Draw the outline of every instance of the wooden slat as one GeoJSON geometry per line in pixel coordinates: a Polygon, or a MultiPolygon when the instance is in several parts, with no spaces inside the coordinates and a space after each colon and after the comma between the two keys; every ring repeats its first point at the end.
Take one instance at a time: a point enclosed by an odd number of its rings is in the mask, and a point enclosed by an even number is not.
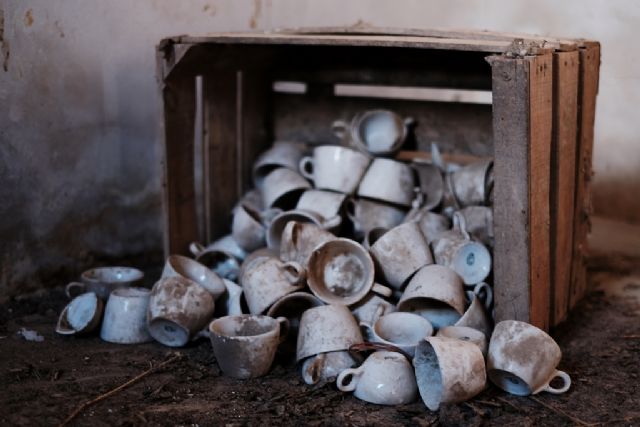
{"type": "Polygon", "coordinates": [[[556,325],[565,319],[568,312],[571,274],[571,262],[573,250],[573,227],[575,187],[575,163],[577,124],[577,95],[578,91],[579,51],[554,53],[553,108],[553,135],[551,155],[551,185],[550,197],[551,239],[552,309],[551,325],[556,325]]]}
{"type": "Polygon", "coordinates": [[[598,90],[600,58],[600,44],[592,42],[580,50],[580,60],[578,102],[578,128],[576,156],[576,193],[574,217],[574,238],[570,303],[571,308],[583,297],[587,289],[586,270],[586,259],[588,254],[587,237],[590,230],[590,222],[589,218],[592,211],[591,196],[592,160],[596,98],[598,90]]]}

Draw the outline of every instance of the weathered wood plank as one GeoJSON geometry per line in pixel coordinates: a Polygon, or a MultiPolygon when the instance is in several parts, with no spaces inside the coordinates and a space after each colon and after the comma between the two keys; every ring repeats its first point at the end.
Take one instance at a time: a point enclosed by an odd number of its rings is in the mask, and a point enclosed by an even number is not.
{"type": "Polygon", "coordinates": [[[573,250],[573,226],[575,195],[575,166],[576,152],[578,73],[580,60],[578,51],[554,53],[553,110],[553,135],[551,155],[551,170],[550,201],[551,233],[552,315],[551,324],[556,325],[565,319],[568,312],[571,275],[571,262],[573,250]]]}
{"type": "Polygon", "coordinates": [[[584,296],[587,288],[586,271],[586,260],[588,253],[587,236],[590,230],[590,216],[592,212],[591,195],[592,161],[596,97],[598,92],[600,57],[600,44],[595,42],[589,42],[580,51],[580,60],[578,102],[578,128],[576,158],[576,194],[574,214],[574,238],[570,303],[571,308],[584,296]]]}

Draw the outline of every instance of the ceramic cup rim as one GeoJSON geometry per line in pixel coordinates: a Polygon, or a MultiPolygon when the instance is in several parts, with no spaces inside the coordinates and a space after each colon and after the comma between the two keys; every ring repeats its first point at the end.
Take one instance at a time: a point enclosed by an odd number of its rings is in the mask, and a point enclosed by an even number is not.
{"type": "Polygon", "coordinates": [[[274,318],[266,315],[248,314],[240,314],[238,315],[233,315],[221,317],[213,320],[209,323],[208,328],[209,332],[214,336],[218,338],[240,342],[251,341],[260,338],[269,338],[280,333],[280,323],[277,318],[274,318]],[[229,335],[218,330],[214,329],[214,327],[225,322],[237,319],[250,319],[249,318],[258,319],[261,321],[266,321],[271,323],[272,328],[264,332],[253,335],[229,335]]]}

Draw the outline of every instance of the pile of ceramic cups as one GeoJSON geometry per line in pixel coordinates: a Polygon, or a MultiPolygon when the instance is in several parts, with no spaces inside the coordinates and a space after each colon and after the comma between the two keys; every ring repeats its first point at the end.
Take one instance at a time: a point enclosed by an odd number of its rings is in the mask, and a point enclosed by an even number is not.
{"type": "MultiPolygon", "coordinates": [[[[350,123],[336,122],[332,126],[341,143],[310,147],[301,143],[277,142],[257,159],[253,169],[254,189],[245,194],[232,211],[231,233],[206,246],[195,242],[189,247],[195,259],[173,254],[167,259],[162,276],[147,296],[147,305],[133,316],[150,337],[168,346],[182,346],[196,338],[208,336],[223,374],[239,378],[254,378],[268,373],[276,354],[299,365],[304,381],[309,384],[335,380],[339,391],[353,391],[356,397],[377,404],[405,404],[418,398],[418,392],[429,409],[436,410],[442,402],[459,402],[473,397],[485,388],[487,376],[498,386],[514,394],[525,395],[545,390],[557,393],[568,390],[570,378],[556,368],[562,355],[556,343],[544,332],[528,324],[512,321],[501,322],[493,329],[490,277],[493,240],[491,197],[493,185],[492,161],[480,160],[464,165],[445,163],[433,145],[431,160],[400,161],[395,157],[414,122],[385,109],[359,113],[350,123]],[[548,383],[557,376],[565,382],[562,388],[552,388],[548,383]]],[[[114,292],[107,303],[103,332],[110,315],[114,292]]],[[[61,323],[72,322],[71,307],[61,317],[61,323]]],[[[127,317],[114,307],[114,316],[127,317]]]]}

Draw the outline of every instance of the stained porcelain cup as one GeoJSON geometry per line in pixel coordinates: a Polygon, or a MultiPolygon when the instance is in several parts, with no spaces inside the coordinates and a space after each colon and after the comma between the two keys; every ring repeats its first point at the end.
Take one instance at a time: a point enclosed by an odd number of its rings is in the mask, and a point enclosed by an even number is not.
{"type": "Polygon", "coordinates": [[[436,165],[430,162],[420,159],[414,159],[411,165],[418,177],[419,186],[423,196],[422,207],[427,210],[431,210],[437,207],[442,201],[444,193],[444,181],[441,169],[436,165]]]}
{"type": "Polygon", "coordinates": [[[472,292],[467,292],[468,298],[471,302],[462,316],[454,325],[457,326],[469,327],[477,330],[483,333],[487,337],[491,336],[492,328],[492,323],[487,313],[486,308],[481,298],[472,292]]]}
{"type": "Polygon", "coordinates": [[[221,317],[225,316],[246,314],[243,308],[243,288],[231,280],[223,279],[226,291],[216,302],[215,307],[216,311],[215,313],[216,317],[221,317]]]}
{"type": "Polygon", "coordinates": [[[488,344],[486,335],[480,331],[476,329],[468,327],[453,325],[455,326],[448,326],[440,329],[436,335],[439,337],[445,337],[457,339],[469,342],[477,346],[486,358],[488,344]]]}
{"type": "Polygon", "coordinates": [[[440,236],[444,232],[450,230],[451,226],[451,221],[447,216],[432,212],[423,207],[422,208],[412,209],[407,215],[404,221],[407,222],[416,222],[426,240],[430,244],[440,236]]]}
{"type": "Polygon", "coordinates": [[[417,198],[417,193],[415,184],[414,173],[410,166],[402,162],[383,158],[375,158],[364,175],[357,191],[358,196],[396,204],[402,206],[411,207],[412,203],[417,198]]]}
{"type": "Polygon", "coordinates": [[[413,357],[417,345],[420,341],[433,334],[433,328],[429,321],[421,316],[415,314],[403,312],[394,312],[380,317],[373,326],[363,322],[359,323],[366,331],[365,336],[369,341],[392,345],[399,348],[409,355],[413,357]]]}
{"type": "Polygon", "coordinates": [[[239,315],[222,317],[211,322],[209,326],[209,334],[216,360],[223,373],[228,376],[241,379],[255,378],[267,374],[274,360],[277,347],[285,338],[288,332],[288,322],[286,318],[279,318],[275,319],[267,316],[253,315],[239,315]]]}
{"type": "Polygon", "coordinates": [[[276,141],[272,147],[260,154],[253,166],[252,170],[254,183],[258,188],[262,187],[265,178],[269,173],[278,168],[286,168],[297,172],[300,160],[303,156],[307,148],[305,144],[296,142],[282,141],[276,141]]]}
{"type": "Polygon", "coordinates": [[[335,145],[316,146],[313,151],[313,156],[309,157],[304,157],[300,162],[300,173],[307,178],[313,181],[316,189],[331,190],[346,194],[353,194],[358,186],[370,162],[370,157],[362,153],[352,149],[335,145]]]}
{"type": "Polygon", "coordinates": [[[150,290],[145,288],[132,287],[130,288],[122,288],[114,290],[110,295],[105,308],[100,335],[101,339],[108,342],[124,344],[133,344],[149,342],[153,340],[148,331],[146,319],[150,296],[150,290]]]}
{"type": "Polygon", "coordinates": [[[460,319],[464,312],[466,302],[463,284],[461,279],[456,272],[448,268],[436,264],[432,264],[421,268],[410,280],[398,303],[398,311],[413,312],[427,318],[435,329],[439,329],[445,326],[453,325],[460,319]]]}
{"type": "Polygon", "coordinates": [[[282,212],[280,209],[269,209],[261,212],[254,210],[251,206],[242,204],[234,212],[232,223],[232,234],[233,238],[242,249],[248,252],[256,250],[266,245],[266,231],[269,225],[275,216],[282,212]]]}
{"type": "Polygon", "coordinates": [[[56,328],[57,334],[65,335],[86,334],[91,332],[99,326],[103,312],[104,304],[100,298],[93,292],[87,292],[74,298],[63,310],[59,317],[56,328]]]}
{"type": "Polygon", "coordinates": [[[336,217],[341,215],[344,202],[347,196],[345,194],[329,191],[312,189],[314,190],[306,190],[301,196],[296,206],[296,209],[300,209],[316,213],[326,220],[336,217]]]}
{"type": "Polygon", "coordinates": [[[202,264],[194,260],[181,255],[170,255],[167,259],[161,277],[163,278],[180,276],[191,280],[197,283],[212,294],[215,301],[226,291],[225,285],[222,278],[202,264]]]}
{"type": "Polygon", "coordinates": [[[247,254],[245,250],[241,248],[233,238],[234,237],[230,234],[217,239],[206,247],[197,242],[190,243],[189,249],[197,261],[211,269],[221,277],[236,281],[240,270],[240,264],[247,254]]]}
{"type": "Polygon", "coordinates": [[[280,208],[284,210],[288,210],[294,208],[303,192],[311,188],[311,186],[305,178],[295,171],[285,168],[278,168],[269,173],[264,179],[261,188],[262,197],[266,208],[280,208]]]}
{"type": "Polygon", "coordinates": [[[336,236],[314,223],[306,223],[294,221],[289,221],[282,232],[280,242],[280,258],[284,261],[294,261],[307,268],[308,264],[308,260],[315,247],[327,241],[336,239],[336,236]]]}
{"type": "Polygon", "coordinates": [[[339,238],[322,243],[316,247],[309,258],[307,274],[309,288],[321,300],[329,304],[337,304],[352,305],[365,298],[371,290],[384,296],[391,296],[391,290],[374,282],[375,271],[373,262],[368,252],[357,242],[343,238],[339,238]]]}
{"type": "Polygon", "coordinates": [[[493,211],[491,207],[485,206],[469,206],[457,211],[463,216],[465,223],[465,228],[468,233],[483,244],[490,247],[494,246],[495,235],[493,225],[493,211]]]}
{"type": "Polygon", "coordinates": [[[254,262],[245,270],[241,279],[241,284],[243,288],[246,301],[251,314],[264,314],[269,307],[279,299],[304,287],[305,269],[297,263],[293,262],[283,262],[276,258],[271,258],[265,257],[254,262]]]}
{"type": "Polygon", "coordinates": [[[371,403],[383,405],[397,405],[410,403],[416,401],[418,392],[416,381],[412,367],[406,357],[397,352],[377,351],[367,358],[363,364],[357,368],[343,370],[338,376],[336,383],[339,390],[345,392],[354,392],[354,397],[371,403]]]}
{"type": "Polygon", "coordinates": [[[464,166],[455,171],[451,175],[451,184],[456,200],[461,206],[480,205],[485,205],[488,200],[488,195],[493,184],[493,177],[492,172],[493,164],[493,160],[482,160],[464,166]]]}
{"type": "Polygon", "coordinates": [[[490,379],[496,386],[512,394],[523,396],[537,394],[544,391],[555,394],[565,393],[571,386],[571,377],[566,373],[556,369],[562,357],[560,348],[551,337],[539,328],[521,321],[507,320],[498,323],[491,336],[488,353],[487,372],[490,379]],[[551,382],[556,378],[561,379],[563,383],[561,387],[552,386],[551,382]]]}
{"type": "Polygon", "coordinates": [[[387,203],[360,198],[349,198],[345,203],[345,208],[346,214],[352,223],[355,237],[359,239],[363,238],[369,230],[376,228],[383,228],[390,229],[402,223],[407,213],[405,208],[400,207],[393,205],[387,203]]]}
{"type": "Polygon", "coordinates": [[[408,222],[382,233],[377,229],[372,230],[367,240],[370,247],[369,251],[379,271],[389,285],[396,289],[401,289],[405,283],[419,268],[433,263],[433,258],[429,246],[416,223],[408,222]],[[376,234],[374,239],[371,233],[376,234]]]}
{"type": "Polygon", "coordinates": [[[313,385],[323,381],[327,382],[335,380],[339,373],[346,369],[351,368],[358,364],[362,361],[348,351],[335,351],[333,352],[321,353],[306,359],[302,362],[301,371],[303,379],[306,384],[313,385]]]}
{"type": "Polygon", "coordinates": [[[174,347],[184,346],[196,333],[200,332],[213,316],[215,307],[212,294],[196,282],[181,276],[161,278],[154,286],[151,292],[147,314],[147,324],[150,335],[156,340],[167,346],[174,347]]]}
{"type": "Polygon", "coordinates": [[[365,323],[372,326],[382,316],[396,311],[396,308],[394,304],[384,299],[372,292],[371,292],[359,302],[351,306],[352,313],[359,323],[365,323]]]}
{"type": "Polygon", "coordinates": [[[81,274],[81,282],[71,282],[66,286],[65,291],[68,298],[72,298],[80,294],[88,292],[93,292],[104,301],[108,300],[109,295],[114,289],[131,286],[141,283],[144,276],[143,272],[137,269],[129,267],[99,267],[87,270],[81,274]]]}
{"type": "Polygon", "coordinates": [[[477,395],[485,388],[486,382],[485,362],[481,350],[474,344],[458,339],[443,337],[429,337],[418,344],[413,361],[418,388],[425,405],[432,411],[436,411],[442,403],[454,403],[466,401],[477,395]]]}
{"type": "Polygon", "coordinates": [[[267,246],[277,252],[280,251],[281,242],[286,225],[291,221],[303,223],[312,223],[325,230],[333,230],[340,226],[342,219],[339,215],[329,219],[323,218],[317,213],[300,209],[291,210],[283,212],[275,217],[271,223],[268,229],[266,238],[267,246]]]}

